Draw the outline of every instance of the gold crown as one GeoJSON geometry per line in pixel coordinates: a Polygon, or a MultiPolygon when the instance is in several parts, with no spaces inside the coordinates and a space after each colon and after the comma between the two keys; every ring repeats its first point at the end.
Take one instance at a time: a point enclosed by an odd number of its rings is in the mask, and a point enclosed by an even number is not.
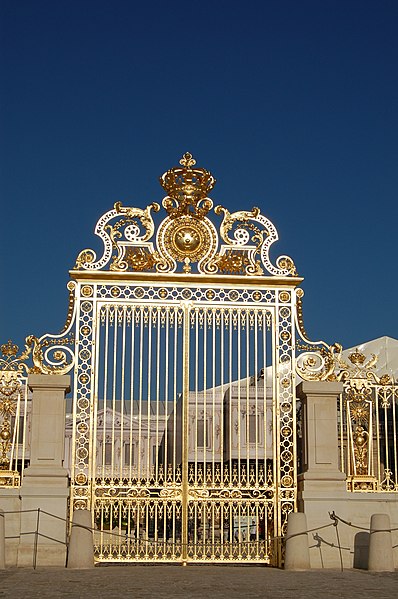
{"type": "Polygon", "coordinates": [[[8,340],[8,343],[6,344],[1,345],[1,351],[3,355],[8,356],[14,356],[18,353],[19,347],[15,344],[13,344],[11,340],[8,340]]]}
{"type": "Polygon", "coordinates": [[[180,161],[181,167],[174,167],[165,172],[159,179],[160,183],[170,197],[176,200],[184,199],[187,203],[195,205],[201,199],[206,198],[215,185],[216,181],[210,172],[202,168],[192,168],[196,163],[196,161],[189,152],[186,152],[180,161]]]}
{"type": "Polygon", "coordinates": [[[359,351],[356,347],[356,351],[349,355],[348,358],[354,365],[362,365],[364,362],[366,358],[364,354],[360,352],[359,351]]]}

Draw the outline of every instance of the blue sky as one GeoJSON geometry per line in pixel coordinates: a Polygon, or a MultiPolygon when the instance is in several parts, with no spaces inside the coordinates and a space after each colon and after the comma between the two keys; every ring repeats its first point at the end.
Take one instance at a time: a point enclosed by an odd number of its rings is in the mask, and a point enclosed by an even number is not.
{"type": "Polygon", "coordinates": [[[398,168],[398,2],[353,0],[230,2],[170,2],[84,1],[2,0],[0,7],[0,124],[1,130],[0,191],[2,204],[0,342],[11,338],[21,345],[26,334],[58,333],[66,317],[68,272],[81,248],[95,246],[93,231],[97,219],[116,202],[143,207],[164,197],[157,178],[188,150],[218,179],[211,198],[232,210],[258,207],[278,228],[280,240],[272,255],[290,254],[304,279],[304,315],[307,331],[312,338],[339,341],[346,347],[386,334],[398,338],[396,251],[398,168]]]}

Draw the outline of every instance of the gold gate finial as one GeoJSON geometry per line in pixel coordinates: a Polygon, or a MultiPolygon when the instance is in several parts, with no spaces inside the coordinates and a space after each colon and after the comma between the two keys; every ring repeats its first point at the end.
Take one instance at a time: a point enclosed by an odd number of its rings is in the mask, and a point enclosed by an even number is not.
{"type": "Polygon", "coordinates": [[[195,160],[190,152],[186,152],[180,160],[179,162],[180,164],[188,169],[196,164],[196,160],[195,160]]]}
{"type": "Polygon", "coordinates": [[[180,167],[174,167],[165,172],[160,178],[160,183],[167,193],[167,197],[163,200],[163,206],[171,217],[176,217],[190,213],[202,218],[212,207],[212,203],[208,196],[215,184],[216,180],[209,171],[203,168],[194,168],[196,161],[190,152],[186,152],[180,160],[180,167]],[[200,208],[197,206],[201,204],[200,208]]]}

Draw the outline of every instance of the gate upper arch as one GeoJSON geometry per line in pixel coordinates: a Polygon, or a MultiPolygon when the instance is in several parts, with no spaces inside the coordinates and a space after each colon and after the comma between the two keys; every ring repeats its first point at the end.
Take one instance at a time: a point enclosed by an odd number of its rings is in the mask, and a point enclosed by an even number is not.
{"type": "Polygon", "coordinates": [[[102,256],[87,248],[79,254],[68,285],[70,298],[67,322],[61,334],[28,338],[36,371],[47,373],[74,372],[72,439],[71,508],[92,510],[97,558],[102,561],[279,562],[278,542],[289,512],[296,507],[296,410],[295,396],[297,336],[306,342],[308,351],[299,362],[299,370],[311,370],[318,379],[327,376],[331,354],[325,344],[310,344],[302,328],[300,278],[290,257],[281,255],[274,264],[269,257],[270,246],[279,239],[274,225],[256,209],[231,213],[223,206],[215,206],[208,196],[216,181],[206,169],[196,168],[194,158],[187,152],[176,167],[169,170],[159,179],[167,194],[161,205],[153,203],[144,209],[122,206],[119,202],[99,219],[95,231],[103,243],[102,256]],[[156,225],[154,216],[163,209],[166,214],[156,225]],[[314,345],[321,349],[314,355],[314,345]]]}

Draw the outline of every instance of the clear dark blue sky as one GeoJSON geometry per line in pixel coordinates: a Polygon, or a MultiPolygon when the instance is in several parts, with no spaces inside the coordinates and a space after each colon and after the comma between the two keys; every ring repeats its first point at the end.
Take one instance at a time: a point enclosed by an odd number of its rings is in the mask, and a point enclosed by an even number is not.
{"type": "Polygon", "coordinates": [[[156,178],[175,163],[187,149],[217,177],[213,200],[233,210],[257,207],[276,224],[281,239],[273,254],[289,253],[305,279],[304,318],[310,337],[341,342],[347,347],[384,334],[398,338],[397,292],[398,88],[398,3],[394,0],[353,0],[150,2],[87,0],[1,0],[1,155],[0,159],[1,225],[1,277],[0,342],[12,338],[20,344],[26,335],[60,331],[66,317],[68,272],[81,248],[96,247],[92,231],[98,218],[116,202],[143,207],[164,197],[156,178]]]}

